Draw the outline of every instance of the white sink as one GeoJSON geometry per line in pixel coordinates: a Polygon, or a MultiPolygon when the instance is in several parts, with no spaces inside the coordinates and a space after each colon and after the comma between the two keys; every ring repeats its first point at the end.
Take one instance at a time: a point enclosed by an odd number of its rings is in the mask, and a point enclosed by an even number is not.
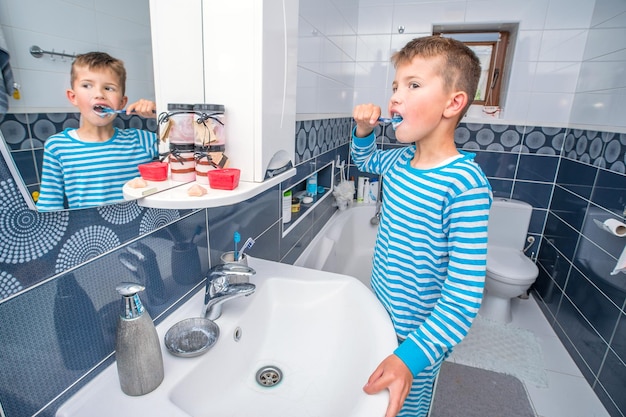
{"type": "MultiPolygon", "coordinates": [[[[388,396],[387,391],[371,396],[361,390],[372,371],[397,345],[395,333],[387,314],[370,290],[355,278],[257,259],[249,257],[249,265],[258,272],[250,280],[258,287],[253,295],[225,302],[222,315],[216,322],[220,328],[219,341],[206,353],[196,358],[180,358],[171,355],[162,344],[166,378],[155,391],[141,397],[128,397],[120,390],[115,363],[110,366],[63,405],[57,412],[58,417],[133,415],[203,417],[235,417],[382,416],[387,406],[388,396]],[[262,369],[279,370],[282,374],[281,381],[270,387],[257,383],[257,372],[262,369]]],[[[203,289],[156,327],[162,340],[169,327],[183,318],[198,316],[202,309],[203,289]]]]}

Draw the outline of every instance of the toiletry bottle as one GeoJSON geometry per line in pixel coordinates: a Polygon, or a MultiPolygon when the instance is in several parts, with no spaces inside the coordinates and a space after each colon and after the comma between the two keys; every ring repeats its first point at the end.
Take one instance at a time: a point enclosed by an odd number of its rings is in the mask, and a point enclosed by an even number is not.
{"type": "Polygon", "coordinates": [[[362,177],[358,177],[357,188],[357,203],[363,203],[364,199],[364,189],[365,177],[360,176],[362,177]]]}
{"type": "Polygon", "coordinates": [[[138,396],[146,394],[157,388],[164,378],[163,362],[159,338],[152,320],[150,316],[143,306],[137,292],[143,291],[144,287],[138,284],[125,282],[115,288],[122,297],[123,309],[118,319],[118,324],[116,340],[116,358],[118,374],[121,388],[124,393],[131,396],[138,396]]]}
{"type": "Polygon", "coordinates": [[[370,203],[370,179],[367,177],[365,177],[363,187],[363,203],[370,203]]]}
{"type": "Polygon", "coordinates": [[[377,178],[372,178],[370,181],[370,187],[369,191],[370,195],[370,202],[375,202],[378,200],[379,190],[379,182],[377,178]]]}
{"type": "Polygon", "coordinates": [[[306,194],[309,196],[314,197],[317,195],[317,171],[310,176],[307,180],[306,194]]]}
{"type": "Polygon", "coordinates": [[[292,213],[291,207],[292,205],[292,192],[293,191],[289,190],[283,193],[282,208],[282,222],[284,223],[288,223],[291,221],[292,213]]]}

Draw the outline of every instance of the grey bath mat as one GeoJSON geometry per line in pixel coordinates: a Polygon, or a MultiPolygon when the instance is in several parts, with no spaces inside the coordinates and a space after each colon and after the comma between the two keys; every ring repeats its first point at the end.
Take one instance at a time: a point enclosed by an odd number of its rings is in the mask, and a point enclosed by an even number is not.
{"type": "Polygon", "coordinates": [[[435,395],[431,417],[534,417],[535,415],[523,383],[517,377],[446,361],[442,366],[435,391],[435,395]]]}

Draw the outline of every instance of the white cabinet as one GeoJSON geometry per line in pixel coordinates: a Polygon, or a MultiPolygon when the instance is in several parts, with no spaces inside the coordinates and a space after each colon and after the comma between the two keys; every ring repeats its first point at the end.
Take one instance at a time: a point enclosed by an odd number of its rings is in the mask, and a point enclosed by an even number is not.
{"type": "Polygon", "coordinates": [[[295,151],[295,136],[298,0],[248,0],[203,2],[204,73],[205,77],[204,91],[207,102],[225,104],[227,116],[227,153],[233,165],[242,168],[242,179],[248,181],[263,181],[267,167],[274,154],[283,150],[291,161],[295,151]]]}
{"type": "Polygon", "coordinates": [[[159,112],[167,111],[167,103],[203,103],[224,104],[226,111],[226,153],[230,160],[230,167],[241,169],[241,181],[261,183],[265,180],[268,167],[275,167],[293,161],[295,149],[296,79],[297,56],[298,0],[260,0],[214,1],[192,0],[180,1],[150,0],[150,6],[157,107],[159,112]]]}

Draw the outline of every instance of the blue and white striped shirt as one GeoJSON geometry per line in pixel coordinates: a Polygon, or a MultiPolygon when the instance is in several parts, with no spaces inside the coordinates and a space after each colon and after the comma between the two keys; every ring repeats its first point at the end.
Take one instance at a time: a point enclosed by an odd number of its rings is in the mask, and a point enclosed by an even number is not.
{"type": "Polygon", "coordinates": [[[44,144],[44,155],[40,193],[36,208],[42,211],[50,211],[68,208],[76,208],[91,207],[123,200],[122,186],[128,181],[139,176],[138,165],[149,162],[158,155],[157,137],[155,133],[137,129],[116,129],[112,137],[107,142],[85,142],[73,137],[68,129],[49,137],[44,144]],[[66,197],[69,207],[64,207],[64,197],[66,197]]]}
{"type": "Polygon", "coordinates": [[[375,138],[372,134],[365,138],[352,137],[352,159],[361,171],[383,175],[383,203],[373,262],[372,287],[390,315],[399,339],[403,341],[394,353],[401,358],[416,377],[426,366],[436,363],[464,338],[481,304],[486,270],[487,238],[487,223],[492,197],[490,185],[481,169],[473,160],[474,154],[461,152],[461,156],[441,166],[430,169],[415,169],[410,164],[417,147],[409,146],[382,151],[376,149],[375,138]]]}

